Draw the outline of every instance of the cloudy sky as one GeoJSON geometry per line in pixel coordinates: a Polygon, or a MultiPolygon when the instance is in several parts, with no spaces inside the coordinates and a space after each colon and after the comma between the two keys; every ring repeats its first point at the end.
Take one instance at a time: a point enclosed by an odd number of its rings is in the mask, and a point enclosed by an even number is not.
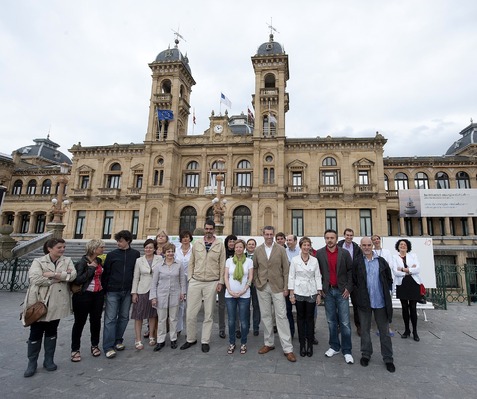
{"type": "Polygon", "coordinates": [[[207,127],[211,111],[219,112],[220,92],[224,93],[232,102],[231,114],[237,114],[251,107],[251,95],[254,88],[254,75],[250,58],[261,43],[268,41],[270,19],[276,29],[275,40],[283,44],[289,57],[290,77],[287,88],[290,96],[290,109],[286,116],[287,137],[347,136],[352,137],[374,137],[377,130],[388,139],[385,149],[385,156],[442,155],[473,118],[477,121],[476,103],[477,83],[477,0],[335,0],[258,1],[242,0],[187,0],[166,2],[161,0],[84,0],[80,1],[48,0],[3,0],[0,18],[0,152],[9,154],[14,150],[50,133],[50,138],[59,144],[63,152],[79,141],[85,146],[143,142],[145,137],[151,84],[149,65],[161,51],[174,44],[173,28],[185,38],[179,45],[180,50],[188,55],[193,75],[197,83],[193,88],[191,106],[195,108],[197,122],[194,134],[201,134],[207,127]]]}

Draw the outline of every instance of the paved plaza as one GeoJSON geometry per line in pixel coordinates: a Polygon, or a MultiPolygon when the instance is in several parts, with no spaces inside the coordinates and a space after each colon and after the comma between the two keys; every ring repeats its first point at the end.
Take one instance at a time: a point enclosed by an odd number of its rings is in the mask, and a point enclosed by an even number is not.
{"type": "MultiPolygon", "coordinates": [[[[0,334],[1,338],[0,355],[0,398],[156,398],[193,399],[286,398],[302,399],[324,398],[477,398],[477,306],[449,305],[448,310],[427,310],[427,322],[420,316],[418,323],[420,342],[399,338],[404,328],[400,310],[395,310],[393,327],[397,334],[392,338],[396,371],[393,375],[387,371],[380,356],[379,339],[373,334],[374,354],[368,367],[360,366],[359,336],[353,334],[353,353],[355,364],[347,366],[341,354],[328,359],[323,354],[328,348],[328,332],[323,307],[319,308],[317,327],[318,346],[314,346],[315,354],[310,358],[298,357],[298,341],[296,336],[293,342],[298,359],[296,363],[289,363],[284,356],[276,336],[276,350],[261,356],[257,352],[263,343],[263,336],[248,335],[248,354],[242,355],[237,351],[232,356],[226,353],[228,340],[219,339],[217,322],[214,324],[210,353],[201,353],[200,343],[187,350],[171,349],[167,340],[167,347],[156,353],[147,344],[142,352],[134,349],[133,321],[129,323],[125,336],[126,351],[118,353],[116,359],[93,358],[90,353],[88,323],[83,334],[82,361],[77,363],[70,362],[70,340],[73,315],[60,322],[57,351],[55,357],[59,370],[48,373],[39,362],[38,372],[32,378],[24,378],[23,373],[27,364],[26,351],[29,329],[22,326],[18,318],[24,293],[0,292],[0,334]]],[[[186,338],[180,336],[179,347],[186,338]]]]}

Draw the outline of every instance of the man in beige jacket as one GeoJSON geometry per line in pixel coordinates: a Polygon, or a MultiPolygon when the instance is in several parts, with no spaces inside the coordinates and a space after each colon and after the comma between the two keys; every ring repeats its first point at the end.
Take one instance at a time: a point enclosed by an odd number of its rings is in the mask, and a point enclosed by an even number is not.
{"type": "Polygon", "coordinates": [[[186,350],[197,343],[197,316],[200,310],[203,298],[204,308],[204,320],[203,320],[201,341],[202,345],[202,352],[207,353],[210,349],[210,340],[213,322],[213,314],[215,303],[216,293],[220,291],[224,283],[225,255],[225,248],[223,242],[214,236],[215,230],[215,225],[214,221],[209,219],[205,223],[204,229],[205,231],[204,237],[194,242],[188,268],[188,281],[186,325],[187,329],[187,342],[180,347],[181,350],[186,350]]]}
{"type": "Polygon", "coordinates": [[[253,259],[254,269],[254,283],[257,289],[258,296],[262,319],[264,326],[264,346],[259,350],[259,354],[264,354],[275,348],[274,343],[274,337],[272,317],[272,305],[275,311],[276,323],[281,345],[285,355],[289,361],[293,362],[297,361],[293,351],[289,322],[287,318],[285,298],[288,294],[288,283],[289,263],[285,248],[275,243],[274,242],[274,227],[270,226],[265,226],[262,231],[264,239],[264,243],[256,248],[253,259]]]}

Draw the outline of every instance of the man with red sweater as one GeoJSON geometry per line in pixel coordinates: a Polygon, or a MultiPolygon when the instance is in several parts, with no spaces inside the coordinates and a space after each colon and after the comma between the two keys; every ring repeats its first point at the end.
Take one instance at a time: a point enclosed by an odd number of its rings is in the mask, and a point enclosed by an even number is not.
{"type": "Polygon", "coordinates": [[[337,231],[330,229],[325,231],[324,236],[326,245],[317,251],[316,256],[318,260],[323,281],[322,297],[325,301],[325,308],[327,320],[329,328],[329,342],[330,348],[325,352],[325,356],[331,357],[342,352],[346,363],[353,364],[354,360],[351,353],[352,348],[349,306],[349,297],[353,287],[352,276],[352,260],[348,253],[342,248],[337,246],[337,231]],[[338,332],[338,320],[340,325],[341,343],[338,332]]]}

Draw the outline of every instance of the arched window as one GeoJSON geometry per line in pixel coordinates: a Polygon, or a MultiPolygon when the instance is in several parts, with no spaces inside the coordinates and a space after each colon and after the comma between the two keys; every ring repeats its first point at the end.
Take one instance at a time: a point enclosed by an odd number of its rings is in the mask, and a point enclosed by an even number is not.
{"type": "Polygon", "coordinates": [[[400,172],[396,174],[394,179],[395,181],[395,189],[398,190],[405,190],[409,189],[408,180],[408,176],[405,174],[401,172],[400,172]]]}
{"type": "Polygon", "coordinates": [[[263,135],[266,137],[271,137],[275,136],[276,132],[277,120],[275,116],[271,114],[267,114],[263,116],[263,135]]]}
{"type": "Polygon", "coordinates": [[[213,208],[212,206],[208,208],[206,214],[206,220],[209,219],[210,219],[214,220],[213,208]]]}
{"type": "Polygon", "coordinates": [[[336,162],[335,158],[331,157],[326,157],[322,162],[322,166],[337,166],[337,162],[336,162]]]}
{"type": "Polygon", "coordinates": [[[22,190],[23,182],[20,180],[16,180],[13,186],[12,193],[12,195],[20,195],[22,190]]]}
{"type": "Polygon", "coordinates": [[[166,79],[162,81],[161,88],[161,92],[164,94],[169,94],[171,93],[171,89],[172,85],[170,80],[168,79],[166,79]]]}
{"type": "Polygon", "coordinates": [[[33,179],[29,181],[27,187],[27,194],[32,195],[34,195],[36,192],[37,183],[36,180],[33,179]]]}
{"type": "Polygon", "coordinates": [[[115,189],[119,189],[120,187],[121,169],[121,165],[118,163],[113,163],[110,168],[110,172],[107,176],[107,180],[106,185],[107,188],[115,189]]]}
{"type": "Polygon", "coordinates": [[[181,232],[187,230],[193,233],[196,228],[197,218],[197,212],[195,208],[191,206],[187,206],[182,209],[180,216],[180,221],[179,232],[181,232]]]}
{"type": "Polygon", "coordinates": [[[196,161],[192,161],[187,164],[186,169],[183,176],[184,176],[184,181],[183,186],[190,188],[198,188],[199,186],[200,175],[197,171],[199,167],[199,163],[196,161]],[[195,172],[190,172],[193,171],[195,172]]]}
{"type": "Polygon", "coordinates": [[[240,169],[250,169],[251,167],[251,165],[249,161],[247,160],[242,160],[238,163],[237,168],[240,169]]]}
{"type": "Polygon", "coordinates": [[[251,212],[249,208],[245,206],[239,206],[234,210],[233,215],[233,221],[232,234],[239,236],[246,236],[250,235],[251,231],[251,212]]]}
{"type": "Polygon", "coordinates": [[[237,167],[238,171],[235,172],[235,186],[240,187],[252,187],[252,178],[251,163],[247,160],[242,160],[238,162],[237,167]],[[248,171],[247,171],[243,169],[248,169],[248,171]]]}
{"type": "Polygon", "coordinates": [[[415,188],[418,189],[429,189],[429,180],[427,174],[423,172],[419,172],[417,173],[416,173],[414,178],[415,188]]]}
{"type": "Polygon", "coordinates": [[[461,171],[456,174],[456,178],[457,188],[462,189],[466,189],[471,188],[469,175],[466,172],[462,171],[461,171]]]}
{"type": "Polygon", "coordinates": [[[274,75],[270,73],[266,75],[264,79],[265,88],[275,88],[276,86],[276,79],[274,75]]]}
{"type": "Polygon", "coordinates": [[[42,187],[41,194],[46,195],[51,193],[51,185],[52,183],[50,179],[47,179],[43,182],[42,187]]]}
{"type": "Polygon", "coordinates": [[[437,189],[449,189],[450,187],[449,178],[446,172],[437,172],[435,176],[436,185],[437,189]]]}

